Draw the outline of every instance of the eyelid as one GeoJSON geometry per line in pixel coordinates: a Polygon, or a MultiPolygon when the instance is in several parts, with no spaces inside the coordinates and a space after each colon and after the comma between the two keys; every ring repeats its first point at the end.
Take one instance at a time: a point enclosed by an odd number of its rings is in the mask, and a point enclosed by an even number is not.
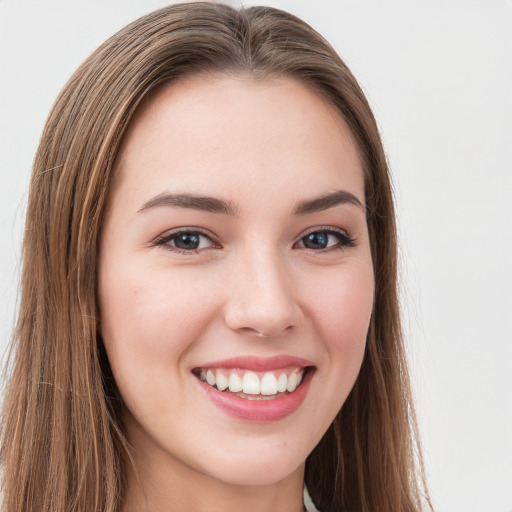
{"type": "Polygon", "coordinates": [[[306,230],[299,236],[297,240],[294,244],[294,246],[302,241],[304,237],[305,237],[312,233],[319,232],[325,232],[329,234],[338,235],[341,239],[339,245],[318,250],[313,251],[316,252],[324,252],[336,249],[343,249],[347,247],[351,247],[355,246],[355,239],[351,237],[347,231],[341,228],[336,227],[331,225],[324,226],[315,226],[306,230]]]}
{"type": "Polygon", "coordinates": [[[211,232],[203,228],[192,226],[183,226],[185,227],[174,228],[161,234],[153,241],[151,245],[156,246],[160,246],[174,252],[189,254],[195,254],[205,249],[195,250],[186,250],[171,246],[168,242],[178,235],[184,233],[195,233],[205,237],[212,242],[212,247],[207,248],[220,248],[220,244],[217,237],[211,232]]]}
{"type": "MultiPolygon", "coordinates": [[[[182,226],[184,227],[174,228],[158,236],[150,245],[161,246],[166,249],[175,252],[185,254],[196,254],[206,249],[217,248],[221,248],[221,245],[216,235],[209,231],[203,228],[192,226],[182,226]],[[212,243],[213,246],[201,249],[187,250],[178,248],[168,244],[173,238],[182,233],[195,233],[205,237],[212,243]]],[[[308,229],[301,233],[293,245],[294,247],[307,236],[312,233],[319,232],[325,232],[329,234],[337,235],[340,237],[339,244],[323,249],[314,250],[314,252],[325,252],[337,249],[343,249],[347,247],[353,247],[356,241],[348,234],[346,230],[330,225],[332,226],[315,226],[308,229]]]]}
{"type": "Polygon", "coordinates": [[[324,232],[337,233],[349,238],[349,236],[346,230],[330,225],[321,225],[319,226],[315,226],[307,229],[297,237],[300,239],[312,233],[317,232],[324,232]]]}

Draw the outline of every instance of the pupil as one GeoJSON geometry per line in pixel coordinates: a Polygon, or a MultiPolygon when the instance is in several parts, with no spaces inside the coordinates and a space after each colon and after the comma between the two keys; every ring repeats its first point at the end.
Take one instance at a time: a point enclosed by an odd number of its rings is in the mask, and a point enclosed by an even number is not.
{"type": "Polygon", "coordinates": [[[308,248],[313,249],[322,249],[327,247],[328,243],[328,234],[324,232],[318,232],[314,233],[311,233],[305,237],[304,241],[304,245],[308,248]]]}
{"type": "Polygon", "coordinates": [[[175,240],[175,245],[177,248],[189,250],[193,250],[198,248],[200,241],[198,234],[192,234],[188,233],[186,234],[182,234],[178,236],[175,240]]]}

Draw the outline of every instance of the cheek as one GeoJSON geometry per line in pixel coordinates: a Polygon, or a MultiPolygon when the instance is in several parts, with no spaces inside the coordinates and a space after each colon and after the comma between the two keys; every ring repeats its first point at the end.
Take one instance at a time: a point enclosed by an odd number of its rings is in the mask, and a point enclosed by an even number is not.
{"type": "Polygon", "coordinates": [[[316,289],[315,293],[311,295],[312,313],[316,326],[324,341],[331,364],[341,364],[345,367],[352,366],[358,371],[364,352],[369,324],[373,306],[374,290],[373,270],[370,264],[363,264],[353,265],[343,271],[335,272],[329,278],[325,279],[323,289],[316,289]]]}
{"type": "Polygon", "coordinates": [[[369,324],[373,306],[374,288],[372,261],[368,258],[356,262],[352,261],[316,276],[316,286],[309,289],[309,307],[308,312],[314,331],[315,342],[320,354],[318,369],[312,390],[315,394],[311,415],[319,420],[314,429],[318,440],[322,437],[345,402],[359,374],[364,355],[369,324]]]}
{"type": "Polygon", "coordinates": [[[340,272],[327,281],[323,291],[316,294],[316,315],[323,330],[329,334],[329,339],[336,343],[341,343],[366,339],[373,303],[374,286],[372,269],[367,266],[356,266],[345,272],[340,272]]]}
{"type": "Polygon", "coordinates": [[[136,264],[130,266],[126,262],[121,265],[104,267],[100,275],[99,289],[100,293],[101,331],[106,350],[118,385],[122,387],[124,382],[144,381],[144,374],[166,373],[165,378],[175,374],[169,370],[176,368],[181,358],[193,344],[198,334],[210,321],[214,312],[214,304],[198,280],[191,280],[186,273],[171,272],[136,264]]]}

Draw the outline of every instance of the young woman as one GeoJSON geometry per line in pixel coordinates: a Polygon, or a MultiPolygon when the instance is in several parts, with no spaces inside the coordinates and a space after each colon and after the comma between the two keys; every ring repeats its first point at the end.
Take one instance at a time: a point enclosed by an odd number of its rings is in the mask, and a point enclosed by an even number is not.
{"type": "Polygon", "coordinates": [[[331,47],[305,23],[284,12],[269,8],[233,9],[224,5],[195,3],[171,6],[137,20],[107,41],[77,71],[58,98],[49,117],[34,164],[25,237],[21,303],[10,379],[4,406],[2,435],[5,511],[258,511],[295,512],[312,509],[305,487],[319,511],[416,511],[428,504],[401,337],[396,285],[396,238],[389,176],[376,124],[357,82],[331,47]]]}

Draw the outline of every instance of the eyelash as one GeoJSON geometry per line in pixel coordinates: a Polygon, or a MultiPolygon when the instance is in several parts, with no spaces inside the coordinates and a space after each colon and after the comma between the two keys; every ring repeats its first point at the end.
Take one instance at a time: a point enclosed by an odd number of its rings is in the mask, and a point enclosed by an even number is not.
{"type": "MultiPolygon", "coordinates": [[[[189,235],[203,237],[207,239],[213,244],[210,248],[220,248],[220,245],[214,236],[210,233],[197,228],[179,228],[164,235],[156,239],[153,244],[155,246],[161,246],[165,249],[180,254],[189,255],[198,253],[203,249],[184,249],[173,246],[169,243],[181,235],[189,235]]],[[[328,252],[338,250],[342,250],[348,247],[353,247],[356,245],[354,239],[348,236],[348,234],[343,230],[330,227],[324,227],[320,226],[314,228],[302,235],[300,239],[294,243],[294,247],[299,243],[303,242],[307,236],[317,233],[321,233],[334,236],[338,240],[337,244],[321,249],[312,249],[305,247],[302,248],[318,253],[328,252]]]]}
{"type": "Polygon", "coordinates": [[[336,245],[332,246],[322,249],[317,250],[309,249],[315,252],[327,252],[339,250],[342,250],[348,247],[352,247],[356,246],[355,239],[352,238],[343,230],[329,226],[318,226],[305,233],[301,237],[297,243],[301,242],[308,236],[312,234],[319,233],[324,233],[328,235],[332,235],[336,238],[338,242],[336,245]]]}
{"type": "Polygon", "coordinates": [[[188,249],[190,250],[183,249],[170,245],[171,241],[181,235],[198,235],[207,239],[212,243],[212,248],[220,248],[220,245],[212,234],[204,231],[198,228],[180,228],[163,235],[156,239],[153,245],[157,246],[161,246],[165,249],[181,254],[189,255],[192,254],[197,254],[202,249],[188,249]]]}

